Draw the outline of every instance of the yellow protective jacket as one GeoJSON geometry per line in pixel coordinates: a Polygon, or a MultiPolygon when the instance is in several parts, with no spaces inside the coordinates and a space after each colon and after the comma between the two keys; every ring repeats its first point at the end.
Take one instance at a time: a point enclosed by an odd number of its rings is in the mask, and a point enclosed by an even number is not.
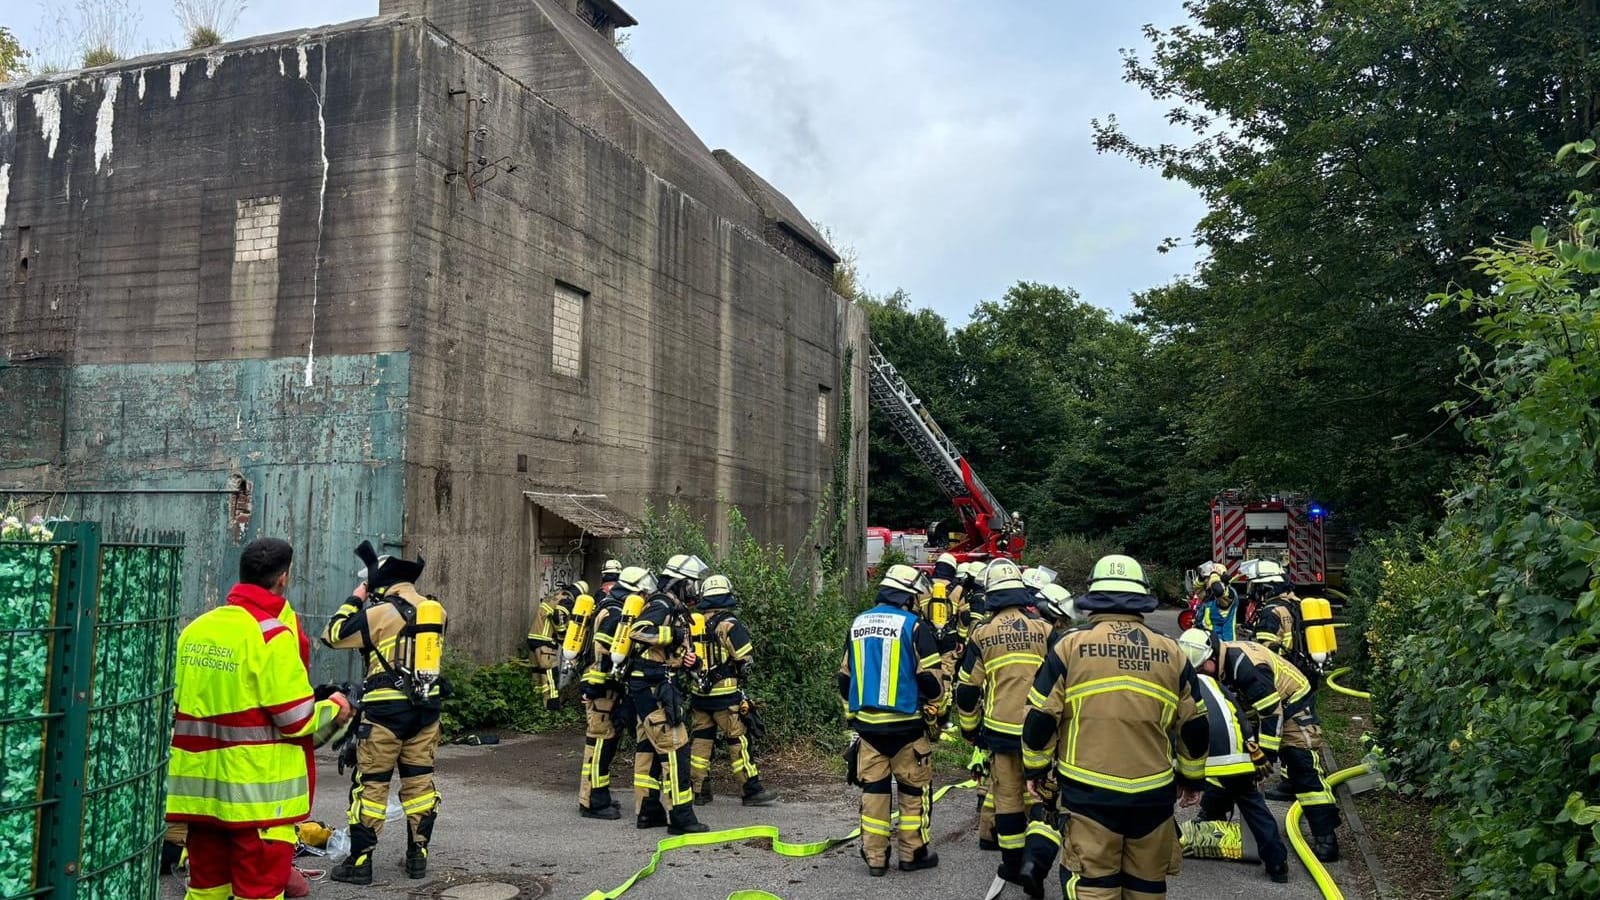
{"type": "MultiPolygon", "coordinates": [[[[322,637],[323,644],[335,649],[359,649],[365,658],[366,670],[362,699],[365,704],[404,700],[437,707],[442,686],[437,682],[428,686],[426,697],[411,698],[400,678],[414,669],[415,637],[407,631],[409,623],[396,601],[406,603],[414,608],[428,599],[416,591],[411,582],[392,585],[364,605],[354,597],[347,600],[335,613],[322,637]]],[[[441,627],[447,626],[447,615],[441,610],[441,627]]]]}
{"type": "Polygon", "coordinates": [[[203,614],[182,631],[178,641],[175,686],[176,721],[168,770],[167,820],[202,823],[223,828],[266,828],[299,822],[309,817],[311,780],[308,739],[335,719],[339,707],[332,701],[315,701],[296,631],[260,606],[237,603],[231,602],[203,614]]]}
{"type": "Polygon", "coordinates": [[[536,604],[527,637],[527,645],[535,669],[548,670],[556,668],[560,661],[560,648],[575,599],[571,593],[559,589],[547,595],[536,604]]]}
{"type": "Polygon", "coordinates": [[[1175,740],[1178,754],[1178,771],[1187,785],[1198,785],[1203,778],[1208,746],[1204,727],[1185,727],[1203,721],[1197,705],[1198,678],[1175,641],[1146,626],[1136,614],[1105,613],[1092,615],[1088,626],[1070,631],[1051,649],[1034,682],[1022,738],[1024,764],[1031,776],[1040,777],[1054,764],[1064,789],[1103,803],[1171,806],[1173,796],[1175,740]]]}
{"type": "Polygon", "coordinates": [[[959,672],[954,698],[961,730],[973,738],[980,725],[987,734],[990,749],[1001,752],[1020,752],[1019,743],[1028,709],[1028,698],[1039,668],[1049,650],[1051,626],[1041,618],[1018,607],[1005,607],[971,632],[959,672]]]}
{"type": "Polygon", "coordinates": [[[1275,756],[1281,748],[1282,725],[1285,719],[1306,709],[1310,702],[1311,686],[1309,680],[1296,667],[1261,644],[1249,641],[1222,642],[1218,680],[1233,689],[1259,721],[1259,745],[1270,756],[1275,756]]]}

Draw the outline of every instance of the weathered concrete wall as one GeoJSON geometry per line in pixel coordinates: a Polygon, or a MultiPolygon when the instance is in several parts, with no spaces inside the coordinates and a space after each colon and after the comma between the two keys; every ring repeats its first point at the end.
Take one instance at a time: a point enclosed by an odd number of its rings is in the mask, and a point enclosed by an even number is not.
{"type": "MultiPolygon", "coordinates": [[[[602,139],[454,42],[422,41],[415,292],[420,306],[412,329],[413,386],[407,457],[407,535],[444,563],[434,583],[446,596],[469,597],[474,608],[453,621],[453,641],[482,655],[504,654],[518,644],[532,583],[533,529],[524,489],[599,491],[630,510],[675,500],[720,523],[729,503],[742,509],[757,536],[799,550],[832,475],[844,344],[866,334],[859,311],[845,311],[827,283],[656,175],[623,149],[602,139]],[[445,174],[459,169],[467,97],[484,97],[485,156],[508,157],[519,168],[473,191],[445,174]],[[552,372],[556,292],[564,286],[583,294],[582,368],[577,378],[552,372]],[[820,390],[830,398],[823,435],[817,421],[820,390]],[[519,453],[531,462],[527,474],[515,470],[519,453]]],[[[865,418],[864,381],[854,394],[856,414],[865,418]]]]}
{"type": "MultiPolygon", "coordinates": [[[[211,52],[150,57],[0,93],[0,300],[0,403],[0,488],[23,490],[58,513],[103,517],[121,527],[180,528],[187,533],[185,613],[192,614],[214,602],[235,576],[239,543],[266,533],[290,538],[299,549],[293,598],[316,626],[348,590],[356,564],[350,550],[363,537],[401,540],[405,397],[409,391],[407,266],[416,126],[415,29],[377,20],[336,29],[264,38],[211,52]],[[233,529],[240,478],[252,488],[244,530],[233,529]]],[[[318,669],[345,665],[328,654],[318,669]]]]}

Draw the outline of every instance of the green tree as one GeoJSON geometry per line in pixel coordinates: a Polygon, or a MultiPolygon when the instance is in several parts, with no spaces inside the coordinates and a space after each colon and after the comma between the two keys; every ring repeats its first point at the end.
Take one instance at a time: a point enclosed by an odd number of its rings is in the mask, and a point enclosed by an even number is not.
{"type": "Polygon", "coordinates": [[[10,29],[0,26],[0,83],[9,82],[22,76],[27,70],[27,64],[30,54],[20,44],[10,29]]]}
{"type": "Polygon", "coordinates": [[[1438,405],[1456,396],[1454,351],[1471,333],[1462,314],[1430,315],[1423,298],[1439,284],[1483,285],[1483,278],[1462,257],[1498,234],[1525,232],[1552,211],[1553,150],[1594,130],[1600,17],[1595,4],[1544,0],[1191,0],[1189,24],[1165,30],[1147,28],[1151,50],[1127,56],[1126,80],[1175,105],[1170,119],[1194,132],[1192,143],[1143,145],[1112,120],[1096,124],[1097,144],[1196,188],[1210,207],[1193,236],[1210,253],[1194,279],[1145,293],[1138,301],[1139,321],[1150,331],[1160,369],[1186,379],[1189,470],[1261,488],[1305,488],[1371,524],[1406,518],[1430,506],[1465,447],[1438,405]]]}

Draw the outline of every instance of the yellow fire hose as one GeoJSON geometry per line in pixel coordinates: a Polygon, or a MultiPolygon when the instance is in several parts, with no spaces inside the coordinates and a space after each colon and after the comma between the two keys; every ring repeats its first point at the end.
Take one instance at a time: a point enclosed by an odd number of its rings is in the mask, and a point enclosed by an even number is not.
{"type": "Polygon", "coordinates": [[[1371,700],[1371,693],[1343,686],[1337,683],[1336,679],[1353,671],[1351,667],[1343,667],[1333,671],[1326,676],[1325,683],[1333,691],[1340,694],[1360,699],[1371,700]]]}
{"type": "MultiPolygon", "coordinates": [[[[1344,895],[1322,864],[1315,856],[1300,829],[1302,814],[1301,804],[1297,800],[1291,806],[1285,817],[1285,828],[1292,846],[1326,900],[1343,900],[1344,895]]],[[[1337,771],[1326,779],[1330,792],[1346,780],[1368,772],[1368,767],[1364,764],[1337,771]]]]}
{"type": "MultiPolygon", "coordinates": [[[[670,837],[659,841],[647,864],[611,891],[596,890],[587,895],[583,900],[616,900],[640,881],[654,873],[664,854],[681,848],[721,844],[754,839],[770,839],[773,852],[785,857],[800,858],[815,856],[855,839],[861,834],[859,826],[845,836],[806,843],[792,843],[782,840],[777,827],[770,825],[757,825],[670,837]]],[[[779,900],[773,895],[764,891],[741,890],[729,895],[728,900],[779,900]]],[[[976,787],[976,781],[969,780],[958,784],[946,785],[935,792],[932,803],[936,803],[952,790],[976,787]]]]}

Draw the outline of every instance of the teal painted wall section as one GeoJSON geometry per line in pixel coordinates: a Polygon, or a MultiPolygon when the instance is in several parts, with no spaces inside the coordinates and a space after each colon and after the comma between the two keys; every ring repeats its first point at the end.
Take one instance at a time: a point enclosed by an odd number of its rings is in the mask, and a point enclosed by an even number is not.
{"type": "MultiPolygon", "coordinates": [[[[280,536],[292,541],[297,555],[289,597],[308,631],[319,632],[353,585],[359,564],[351,551],[364,538],[399,548],[403,525],[405,423],[410,381],[408,353],[317,357],[310,386],[306,385],[306,359],[234,360],[176,364],[83,365],[72,367],[65,381],[63,441],[47,485],[28,493],[31,509],[104,522],[108,536],[139,529],[181,529],[185,534],[183,621],[218,603],[236,578],[240,547],[257,536],[280,536]],[[248,483],[248,500],[237,487],[248,483]]],[[[318,647],[313,650],[313,676],[319,679],[342,679],[356,670],[355,654],[318,647]]],[[[0,368],[0,389],[5,387],[7,370],[0,368]]]]}

